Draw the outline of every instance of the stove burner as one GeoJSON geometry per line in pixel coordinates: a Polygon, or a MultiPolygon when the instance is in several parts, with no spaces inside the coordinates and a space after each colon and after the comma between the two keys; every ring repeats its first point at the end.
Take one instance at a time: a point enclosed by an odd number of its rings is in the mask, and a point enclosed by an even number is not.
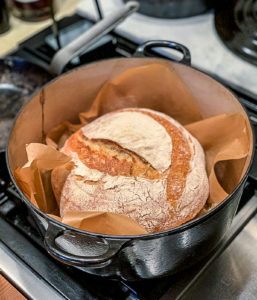
{"type": "Polygon", "coordinates": [[[8,133],[13,123],[13,119],[19,110],[28,100],[33,92],[34,92],[50,79],[50,77],[47,72],[42,71],[33,65],[20,58],[16,57],[7,57],[9,58],[0,59],[0,133],[0,149],[4,148],[8,139],[8,133]]]}
{"type": "Polygon", "coordinates": [[[14,84],[6,83],[0,83],[0,118],[9,117],[14,117],[15,115],[18,111],[20,107],[19,103],[19,99],[27,95],[28,95],[29,91],[16,86],[14,84]]]}
{"type": "Polygon", "coordinates": [[[225,5],[216,11],[215,16],[215,23],[216,29],[220,37],[227,47],[231,50],[237,55],[251,63],[257,65],[257,0],[233,0],[231,1],[226,1],[225,5]]]}

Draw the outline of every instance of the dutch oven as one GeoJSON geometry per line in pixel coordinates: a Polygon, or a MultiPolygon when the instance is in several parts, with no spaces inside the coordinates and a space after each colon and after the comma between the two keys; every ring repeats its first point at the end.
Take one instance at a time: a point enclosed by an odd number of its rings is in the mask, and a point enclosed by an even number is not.
{"type": "Polygon", "coordinates": [[[22,199],[33,215],[43,237],[46,250],[56,259],[63,263],[78,267],[88,273],[108,277],[120,277],[126,280],[132,280],[154,278],[177,272],[190,266],[201,260],[211,252],[222,238],[230,226],[237,209],[249,171],[253,155],[253,132],[247,115],[243,107],[232,93],[218,82],[201,72],[190,67],[190,54],[187,48],[177,43],[165,41],[151,41],[140,46],[135,53],[139,57],[127,58],[116,58],[95,62],[75,69],[58,77],[44,86],[44,92],[48,99],[43,111],[39,91],[35,94],[19,113],[10,134],[6,158],[11,177],[22,199]],[[240,113],[245,116],[249,133],[250,149],[244,168],[244,174],[240,182],[230,195],[221,203],[204,215],[175,228],[161,232],[135,236],[116,236],[93,233],[74,228],[57,221],[36,208],[23,193],[15,181],[14,170],[17,166],[22,166],[26,161],[25,145],[32,142],[41,142],[42,130],[42,121],[44,121],[44,128],[45,132],[66,120],[74,122],[77,117],[78,112],[85,111],[89,108],[97,93],[112,71],[114,76],[134,66],[163,62],[163,58],[143,57],[144,53],[150,51],[155,46],[169,47],[183,53],[182,61],[178,62],[164,61],[172,65],[195,95],[204,118],[210,117],[222,113],[240,113]],[[88,88],[87,82],[93,70],[95,77],[94,84],[88,88]]]}

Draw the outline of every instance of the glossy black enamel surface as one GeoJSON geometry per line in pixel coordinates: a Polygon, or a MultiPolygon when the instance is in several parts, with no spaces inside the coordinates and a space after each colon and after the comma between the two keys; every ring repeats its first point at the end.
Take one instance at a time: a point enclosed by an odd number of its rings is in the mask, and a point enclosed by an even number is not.
{"type": "Polygon", "coordinates": [[[169,48],[177,51],[181,53],[183,57],[177,62],[187,65],[191,66],[191,55],[189,49],[185,46],[181,44],[174,42],[162,40],[156,40],[154,41],[149,41],[142,44],[137,48],[135,54],[134,52],[134,57],[144,57],[149,55],[148,51],[158,47],[167,48],[169,48]]]}
{"type": "Polygon", "coordinates": [[[225,1],[223,5],[216,11],[215,16],[215,26],[218,33],[225,45],[237,55],[251,63],[257,65],[257,1],[253,0],[234,0],[232,1],[225,1]]]}
{"type": "MultiPolygon", "coordinates": [[[[194,16],[205,12],[210,9],[215,7],[220,0],[138,0],[140,7],[139,12],[146,15],[154,17],[163,18],[182,18],[194,16]]],[[[126,2],[130,0],[124,0],[126,2]]]]}
{"type": "Polygon", "coordinates": [[[215,213],[196,225],[192,225],[178,232],[167,231],[165,235],[138,238],[126,239],[115,239],[115,245],[119,244],[121,249],[118,253],[107,260],[93,264],[89,261],[86,267],[84,257],[87,256],[96,260],[100,257],[107,254],[109,245],[113,245],[114,241],[111,237],[100,238],[86,233],[82,234],[75,230],[67,230],[65,225],[63,225],[64,236],[60,231],[57,235],[55,229],[56,225],[50,224],[48,219],[43,217],[36,212],[33,205],[29,205],[37,224],[39,227],[43,237],[46,238],[47,227],[55,238],[52,242],[53,249],[46,248],[52,256],[63,263],[75,266],[84,271],[90,274],[111,278],[119,277],[131,281],[142,279],[156,278],[173,274],[188,268],[201,260],[209,254],[217,245],[228,230],[235,214],[244,188],[244,182],[233,196],[226,200],[226,204],[215,213]],[[61,249],[66,253],[65,258],[58,254],[54,249],[61,249]],[[81,258],[81,263],[79,267],[79,258],[81,258]],[[72,260],[75,256],[76,260],[72,260]]]}

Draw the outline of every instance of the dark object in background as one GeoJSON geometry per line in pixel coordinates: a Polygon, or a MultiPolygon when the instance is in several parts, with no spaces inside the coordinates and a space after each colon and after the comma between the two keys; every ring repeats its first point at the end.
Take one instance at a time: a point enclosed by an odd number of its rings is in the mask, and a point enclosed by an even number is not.
{"type": "Polygon", "coordinates": [[[6,147],[8,137],[8,133],[12,126],[14,116],[15,116],[18,111],[27,101],[33,93],[45,83],[51,79],[51,77],[45,70],[18,57],[8,57],[6,58],[0,59],[0,150],[6,147]]]}
{"type": "Polygon", "coordinates": [[[51,2],[54,8],[54,11],[56,11],[56,7],[55,0],[29,0],[25,1],[19,0],[11,0],[10,4],[11,6],[11,10],[14,16],[21,19],[25,21],[30,21],[35,22],[44,20],[50,18],[51,14],[50,12],[51,2]]]}
{"type": "Polygon", "coordinates": [[[48,72],[41,68],[21,58],[17,57],[8,57],[6,58],[0,59],[0,118],[14,118],[18,111],[21,107],[27,101],[31,94],[52,78],[48,72]]]}
{"type": "Polygon", "coordinates": [[[7,5],[5,0],[1,0],[0,3],[0,34],[5,32],[9,30],[10,26],[9,25],[9,13],[7,5]]]}
{"type": "MultiPolygon", "coordinates": [[[[139,12],[146,15],[159,18],[181,18],[194,16],[205,12],[210,9],[215,7],[221,0],[137,0],[140,4],[139,12]]],[[[126,2],[129,0],[124,0],[122,1],[126,2]]]]}
{"type": "Polygon", "coordinates": [[[102,10],[100,4],[98,0],[96,0],[94,1],[95,5],[98,15],[98,16],[100,20],[103,19],[103,15],[102,10]]]}
{"type": "Polygon", "coordinates": [[[231,1],[227,1],[219,8],[217,10],[215,14],[215,26],[218,33],[220,37],[226,46],[237,55],[251,63],[257,65],[257,0],[233,0],[231,1]]]}

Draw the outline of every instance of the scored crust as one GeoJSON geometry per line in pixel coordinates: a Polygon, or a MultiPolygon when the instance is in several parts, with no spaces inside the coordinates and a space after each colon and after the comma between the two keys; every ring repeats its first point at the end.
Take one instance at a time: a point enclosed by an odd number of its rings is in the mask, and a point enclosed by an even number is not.
{"type": "Polygon", "coordinates": [[[60,178],[63,173],[63,167],[55,168],[52,173],[52,184],[55,195],[60,206],[61,217],[68,211],[104,211],[124,214],[135,220],[149,232],[159,232],[177,226],[195,217],[205,204],[209,193],[208,181],[205,168],[205,159],[203,151],[198,141],[187,132],[185,128],[173,119],[161,113],[147,109],[135,109],[125,109],[106,114],[80,129],[67,140],[61,151],[72,157],[74,167],[60,185],[60,178]]]}

